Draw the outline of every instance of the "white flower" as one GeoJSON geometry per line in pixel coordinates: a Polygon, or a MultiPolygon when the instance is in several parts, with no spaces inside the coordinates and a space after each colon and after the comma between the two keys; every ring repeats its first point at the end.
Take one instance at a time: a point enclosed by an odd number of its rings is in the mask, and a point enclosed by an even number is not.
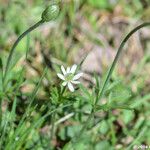
{"type": "Polygon", "coordinates": [[[57,74],[58,77],[64,81],[62,84],[64,86],[68,86],[69,90],[72,92],[74,92],[74,89],[73,84],[78,84],[81,82],[77,81],[83,74],[84,73],[81,73],[75,74],[77,67],[77,65],[75,64],[70,68],[71,67],[67,67],[66,71],[64,67],[65,66],[61,66],[61,68],[62,74],[58,73],[57,74]]]}

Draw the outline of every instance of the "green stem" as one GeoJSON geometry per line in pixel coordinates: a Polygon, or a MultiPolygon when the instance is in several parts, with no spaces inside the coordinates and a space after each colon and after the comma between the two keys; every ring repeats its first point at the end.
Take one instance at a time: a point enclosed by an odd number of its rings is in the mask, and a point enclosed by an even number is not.
{"type": "Polygon", "coordinates": [[[95,104],[97,104],[98,100],[102,98],[104,94],[105,90],[106,87],[108,83],[113,72],[117,62],[121,53],[123,49],[123,48],[128,40],[135,32],[144,27],[149,26],[150,26],[150,22],[145,22],[147,23],[144,23],[138,26],[128,33],[124,39],[121,43],[116,55],[114,60],[109,70],[104,83],[101,90],[100,94],[99,99],[98,98],[95,104]]]}
{"type": "MultiPolygon", "coordinates": [[[[96,100],[95,105],[96,106],[98,102],[98,100],[99,100],[103,97],[105,90],[106,87],[109,81],[114,69],[117,62],[122,51],[124,46],[128,40],[135,32],[144,27],[149,26],[150,26],[150,22],[146,22],[148,23],[144,23],[138,26],[128,33],[127,35],[121,43],[116,55],[112,64],[109,70],[103,85],[101,91],[100,90],[100,95],[98,99],[96,100]]],[[[82,132],[81,131],[78,137],[80,137],[88,126],[90,122],[93,117],[93,116],[95,109],[93,106],[91,113],[85,122],[81,130],[82,132]]]]}
{"type": "Polygon", "coordinates": [[[3,78],[3,86],[6,87],[4,86],[6,78],[10,65],[12,57],[13,57],[14,51],[17,46],[22,39],[28,34],[39,26],[43,23],[43,20],[41,20],[35,24],[28,29],[18,37],[18,38],[13,45],[11,49],[6,63],[6,67],[3,78]]]}

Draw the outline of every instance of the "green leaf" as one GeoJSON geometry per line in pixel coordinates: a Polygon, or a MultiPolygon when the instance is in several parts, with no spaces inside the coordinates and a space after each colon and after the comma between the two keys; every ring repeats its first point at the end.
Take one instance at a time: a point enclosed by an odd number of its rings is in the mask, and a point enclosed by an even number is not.
{"type": "Polygon", "coordinates": [[[13,102],[13,104],[10,116],[11,121],[13,121],[15,119],[16,115],[16,109],[17,99],[15,98],[13,102]]]}

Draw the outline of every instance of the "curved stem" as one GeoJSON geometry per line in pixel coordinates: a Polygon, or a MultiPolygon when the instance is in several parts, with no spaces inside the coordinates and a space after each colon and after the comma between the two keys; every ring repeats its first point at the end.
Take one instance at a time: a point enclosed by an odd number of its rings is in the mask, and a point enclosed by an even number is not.
{"type": "Polygon", "coordinates": [[[5,82],[5,81],[7,74],[7,73],[9,69],[11,60],[14,53],[14,51],[20,41],[29,33],[35,29],[43,23],[43,20],[41,20],[32,26],[18,37],[18,38],[13,45],[10,51],[6,64],[6,68],[4,72],[3,81],[3,87],[5,82]]]}
{"type": "MultiPolygon", "coordinates": [[[[103,97],[105,90],[106,87],[109,81],[114,69],[117,62],[122,51],[124,46],[130,37],[137,31],[142,28],[146,26],[150,26],[150,22],[145,22],[147,23],[144,23],[138,26],[128,33],[121,43],[116,55],[112,64],[109,70],[103,85],[101,90],[100,93],[99,98],[96,100],[95,105],[96,106],[98,102],[98,100],[99,100],[103,97]]],[[[77,136],[80,137],[88,126],[92,118],[94,113],[95,113],[95,109],[93,106],[91,113],[85,122],[85,123],[82,128],[80,134],[77,136]]]]}
{"type": "Polygon", "coordinates": [[[144,23],[138,26],[128,33],[124,39],[121,43],[116,55],[112,64],[109,70],[104,83],[100,92],[100,94],[99,99],[98,98],[95,104],[97,104],[98,100],[102,98],[102,97],[104,94],[106,86],[109,81],[115,67],[120,55],[122,51],[124,46],[128,40],[135,32],[144,27],[149,26],[150,26],[150,22],[145,22],[147,23],[144,23]]]}

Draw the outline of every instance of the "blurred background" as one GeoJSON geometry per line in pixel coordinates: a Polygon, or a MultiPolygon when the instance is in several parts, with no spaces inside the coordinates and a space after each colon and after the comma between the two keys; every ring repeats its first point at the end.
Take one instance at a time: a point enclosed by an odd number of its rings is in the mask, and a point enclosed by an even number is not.
{"type": "MultiPolygon", "coordinates": [[[[35,83],[42,74],[44,66],[48,66],[49,70],[47,77],[49,79],[49,83],[44,83],[47,90],[45,91],[42,86],[37,99],[39,103],[45,103],[49,98],[49,90],[48,86],[52,86],[58,84],[56,73],[59,69],[59,65],[69,66],[75,63],[79,64],[86,55],[88,54],[82,66],[82,70],[85,74],[82,82],[89,90],[94,83],[93,78],[94,73],[97,73],[101,79],[111,64],[114,58],[120,43],[130,30],[144,22],[150,21],[150,0],[62,0],[60,4],[61,9],[59,17],[56,21],[45,23],[21,41],[16,50],[13,60],[14,70],[10,75],[13,79],[17,78],[18,71],[24,66],[26,70],[24,79],[28,81],[21,87],[21,91],[27,95],[33,90],[35,83]],[[25,54],[28,50],[28,55],[25,54]]],[[[142,29],[132,36],[126,45],[115,70],[112,77],[112,80],[120,80],[123,82],[123,86],[130,90],[131,96],[128,100],[125,98],[128,94],[128,90],[123,90],[119,89],[117,93],[122,93],[123,96],[115,96],[118,101],[123,100],[126,104],[126,100],[132,102],[133,107],[136,107],[136,111],[132,112],[127,110],[113,110],[113,131],[108,126],[109,123],[106,117],[100,128],[100,141],[95,149],[111,149],[111,143],[113,143],[118,150],[124,148],[128,145],[139,135],[144,127],[144,132],[137,141],[144,144],[150,144],[150,130],[148,130],[149,126],[150,106],[150,37],[150,28],[147,27],[142,29]],[[115,132],[115,135],[110,131],[115,132]]],[[[0,56],[5,63],[11,47],[19,35],[32,25],[41,19],[41,14],[45,8],[51,1],[45,0],[0,0],[0,56]]],[[[69,137],[70,138],[74,135],[68,128],[69,135],[63,135],[64,131],[60,131],[58,135],[59,146],[69,137]]],[[[24,112],[25,97],[22,97],[24,103],[18,104],[22,107],[17,111],[20,113],[24,112]]],[[[73,125],[74,121],[70,121],[68,125],[73,125]]],[[[41,131],[43,132],[47,129],[45,128],[41,131]]],[[[68,126],[66,123],[62,126],[68,126]]]]}

